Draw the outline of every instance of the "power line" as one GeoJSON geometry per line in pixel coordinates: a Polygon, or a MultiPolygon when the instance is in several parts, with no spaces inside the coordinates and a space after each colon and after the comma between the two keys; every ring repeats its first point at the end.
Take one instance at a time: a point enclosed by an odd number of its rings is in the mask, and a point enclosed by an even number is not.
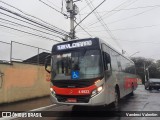
{"type": "Polygon", "coordinates": [[[28,22],[24,20],[19,19],[15,17],[8,15],[4,13],[0,12],[0,14],[4,14],[3,15],[11,18],[25,23],[32,25],[36,27],[41,28],[48,31],[52,32],[56,32],[54,31],[51,29],[51,30],[45,27],[42,27],[38,25],[34,24],[33,24],[30,22],[28,22]]]}
{"type": "MultiPolygon", "coordinates": [[[[85,32],[91,37],[93,36],[88,32],[79,24],[78,26],[82,28],[81,29],[85,32]]],[[[78,24],[76,21],[74,22],[77,24],[78,24]]]]}
{"type": "MultiPolygon", "coordinates": [[[[108,11],[102,11],[97,13],[102,13],[106,12],[110,13],[108,12],[119,11],[127,10],[125,11],[129,10],[142,9],[153,7],[160,7],[160,5],[156,5],[152,6],[145,6],[132,8],[124,9],[117,9],[113,10],[115,9],[108,11]]],[[[89,14],[87,13],[82,13],[84,14],[80,14],[80,15],[89,14]]]]}
{"type": "Polygon", "coordinates": [[[48,1],[50,3],[54,6],[58,8],[58,9],[62,9],[60,7],[56,5],[52,2],[48,0],[45,1],[48,1]]]}
{"type": "MultiPolygon", "coordinates": [[[[135,17],[150,11],[156,8],[152,8],[152,9],[147,10],[134,15],[124,18],[111,22],[110,22],[106,24],[111,24],[122,21],[129,19],[133,17],[135,17]]],[[[93,27],[88,27],[90,28],[94,28],[99,27],[101,26],[97,26],[93,27]]]]}
{"type": "Polygon", "coordinates": [[[87,15],[78,23],[77,24],[75,27],[75,28],[81,23],[91,14],[100,6],[107,0],[104,0],[96,7],[87,15]]]}
{"type": "MultiPolygon", "coordinates": [[[[97,11],[94,12],[95,15],[98,20],[102,25],[106,31],[111,36],[111,38],[113,38],[113,39],[119,48],[120,47],[120,49],[122,49],[122,47],[120,45],[116,40],[115,38],[109,29],[108,26],[105,24],[105,22],[103,21],[103,19],[101,19],[101,16],[98,14],[97,11]]],[[[89,3],[87,0],[85,0],[89,7],[90,7],[91,11],[93,6],[94,7],[93,4],[91,3],[91,5],[89,3]],[[91,5],[92,5],[92,6],[91,5]]]]}
{"type": "Polygon", "coordinates": [[[39,35],[32,33],[21,30],[7,26],[0,24],[0,26],[10,29],[21,32],[35,36],[39,37],[50,40],[60,42],[62,41],[52,39],[41,35],[39,35]]]}
{"type": "Polygon", "coordinates": [[[41,2],[52,9],[61,14],[67,17],[68,17],[67,14],[65,14],[51,6],[44,2],[45,1],[39,0],[41,2]]]}
{"type": "MultiPolygon", "coordinates": [[[[106,16],[108,13],[106,13],[101,17],[102,20],[104,20],[104,18],[108,18],[113,15],[119,12],[119,11],[115,11],[115,13],[111,14],[109,16],[106,16]],[[103,18],[103,19],[102,18],[103,18]]],[[[122,3],[113,9],[111,10],[114,10],[124,5],[126,2],[128,2],[128,0],[125,1],[125,2],[122,3]]],[[[91,26],[99,22],[99,21],[96,21],[96,22],[89,24],[88,27],[91,26]]],[[[138,0],[136,0],[130,3],[128,6],[124,6],[127,7],[131,5],[134,3],[138,0]]]]}
{"type": "MultiPolygon", "coordinates": [[[[79,12],[80,12],[88,6],[88,3],[87,5],[82,8],[79,12]]],[[[90,4],[95,0],[93,0],[89,3],[90,4]]],[[[89,14],[88,12],[87,14],[89,14]]]]}
{"type": "Polygon", "coordinates": [[[160,44],[160,42],[150,42],[138,41],[133,41],[125,40],[117,39],[118,41],[122,41],[131,42],[144,44],[160,44]]]}
{"type": "Polygon", "coordinates": [[[36,21],[26,17],[20,14],[5,8],[1,6],[0,5],[0,9],[15,15],[19,17],[29,21],[33,23],[37,24],[41,26],[49,29],[54,31],[55,33],[60,34],[62,35],[62,33],[65,37],[66,34],[63,33],[51,28],[40,23],[36,21]]]}
{"type": "Polygon", "coordinates": [[[42,22],[51,26],[55,28],[68,34],[67,32],[57,27],[52,25],[41,19],[26,13],[19,9],[5,2],[1,1],[0,2],[2,2],[4,4],[13,8],[26,15],[34,18],[41,21],[42,22]]]}
{"type": "Polygon", "coordinates": [[[43,31],[32,28],[18,23],[11,21],[10,21],[6,19],[0,18],[0,20],[6,21],[12,23],[16,24],[17,25],[31,29],[39,32],[47,34],[52,36],[57,37],[61,39],[63,39],[61,37],[48,33],[43,31]]]}
{"type": "MultiPolygon", "coordinates": [[[[160,26],[160,24],[155,25],[143,26],[130,28],[122,28],[110,30],[111,31],[118,31],[127,30],[140,29],[147,28],[160,26]]],[[[100,30],[98,31],[87,31],[90,32],[103,32],[105,30],[100,30]]],[[[81,32],[82,32],[82,31],[81,30],[81,32]]]]}
{"type": "Polygon", "coordinates": [[[138,16],[145,13],[150,11],[156,8],[152,8],[152,9],[147,10],[139,13],[132,16],[131,16],[124,18],[111,22],[107,23],[110,24],[111,24],[121,21],[132,18],[133,17],[138,16]]]}

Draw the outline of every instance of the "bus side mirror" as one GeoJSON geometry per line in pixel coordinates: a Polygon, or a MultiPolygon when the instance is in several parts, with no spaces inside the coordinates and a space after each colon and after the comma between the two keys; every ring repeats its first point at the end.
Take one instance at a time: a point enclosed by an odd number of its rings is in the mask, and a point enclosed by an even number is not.
{"type": "Polygon", "coordinates": [[[49,66],[51,62],[51,56],[50,55],[46,57],[45,60],[45,69],[48,73],[52,73],[51,72],[48,68],[48,64],[49,66]]]}

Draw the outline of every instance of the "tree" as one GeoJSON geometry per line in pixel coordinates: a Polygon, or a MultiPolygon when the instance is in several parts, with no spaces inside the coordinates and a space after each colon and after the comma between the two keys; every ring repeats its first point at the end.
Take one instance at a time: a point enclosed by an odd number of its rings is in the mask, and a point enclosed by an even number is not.
{"type": "MultiPolygon", "coordinates": [[[[159,72],[157,68],[157,64],[156,66],[153,59],[149,58],[148,59],[143,57],[133,57],[131,58],[135,64],[137,75],[139,75],[141,77],[143,85],[145,83],[145,79],[146,81],[149,77],[152,78],[154,77],[155,78],[159,77],[159,72]],[[149,75],[148,77],[147,71],[146,69],[148,68],[149,72],[148,70],[149,75]]],[[[159,62],[160,64],[160,61],[159,62]]]]}

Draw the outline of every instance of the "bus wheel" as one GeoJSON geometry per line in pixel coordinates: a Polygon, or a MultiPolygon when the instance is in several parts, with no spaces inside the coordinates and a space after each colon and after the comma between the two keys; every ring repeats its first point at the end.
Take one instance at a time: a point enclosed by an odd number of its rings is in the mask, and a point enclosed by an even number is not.
{"type": "Polygon", "coordinates": [[[132,90],[130,94],[132,97],[134,94],[133,90],[134,92],[134,86],[132,82],[132,90]]]}
{"type": "Polygon", "coordinates": [[[153,87],[149,86],[149,90],[152,90],[152,88],[153,87]]]}
{"type": "Polygon", "coordinates": [[[115,96],[114,107],[117,108],[118,108],[120,96],[119,98],[119,90],[117,89],[115,89],[115,96]]]}
{"type": "Polygon", "coordinates": [[[145,86],[145,90],[147,90],[147,86],[145,86]]]}

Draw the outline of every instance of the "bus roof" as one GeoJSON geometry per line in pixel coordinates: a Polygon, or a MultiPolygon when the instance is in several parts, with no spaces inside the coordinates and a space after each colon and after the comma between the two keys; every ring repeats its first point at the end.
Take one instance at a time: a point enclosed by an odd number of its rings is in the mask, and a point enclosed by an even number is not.
{"type": "Polygon", "coordinates": [[[106,45],[113,50],[119,54],[133,63],[134,63],[131,59],[126,56],[125,56],[112,47],[105,41],[101,39],[98,40],[102,43],[100,44],[105,44],[106,45]]]}
{"type": "Polygon", "coordinates": [[[93,38],[89,38],[79,39],[75,39],[68,41],[63,42],[55,44],[56,45],[53,45],[52,49],[52,53],[56,52],[60,52],[68,50],[76,49],[85,48],[83,47],[88,48],[90,49],[91,48],[96,48],[100,49],[101,48],[101,44],[104,44],[108,46],[108,47],[116,52],[125,58],[134,63],[134,62],[127,57],[122,54],[109,45],[107,42],[97,37],[93,38]]]}

